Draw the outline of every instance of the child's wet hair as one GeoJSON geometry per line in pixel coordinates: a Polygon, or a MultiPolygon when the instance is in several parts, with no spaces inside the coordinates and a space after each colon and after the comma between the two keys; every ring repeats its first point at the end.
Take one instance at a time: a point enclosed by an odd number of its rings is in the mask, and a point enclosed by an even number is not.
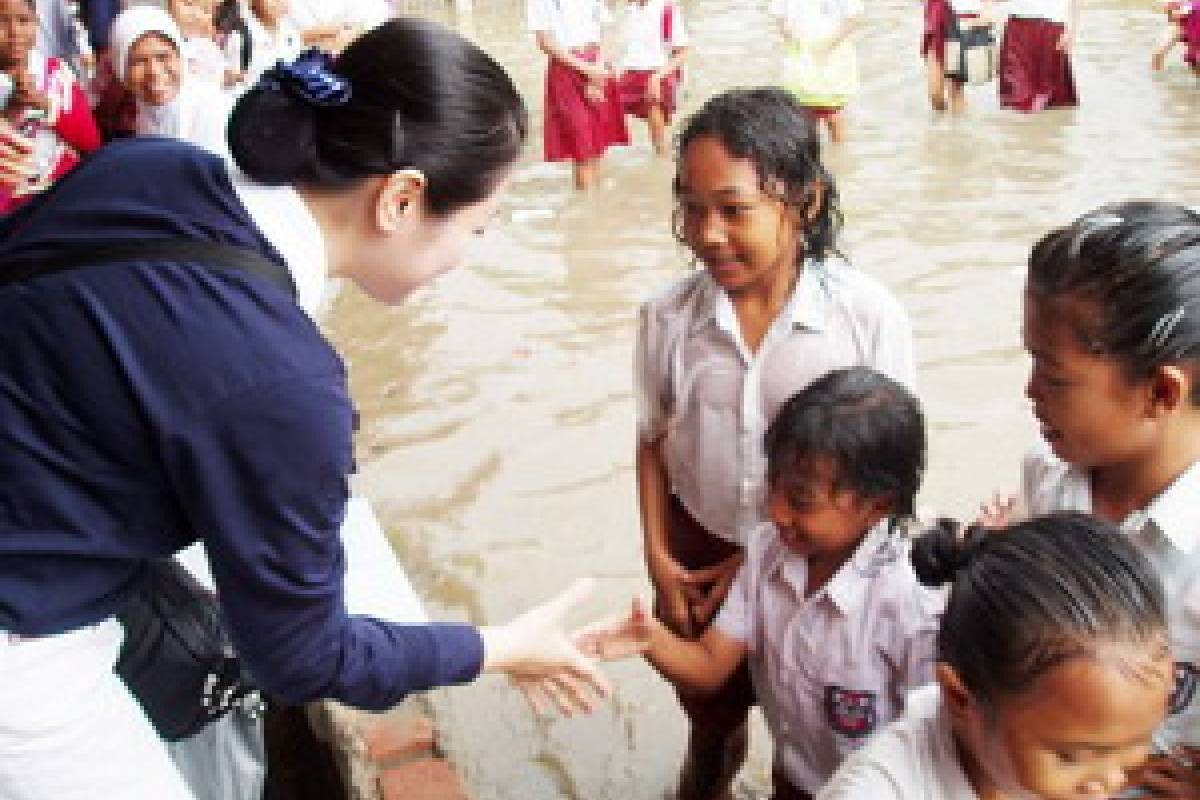
{"type": "Polygon", "coordinates": [[[766,431],[767,479],[772,488],[785,488],[793,482],[803,483],[821,461],[831,465],[836,489],[852,491],[864,498],[890,498],[895,515],[912,515],[925,464],[926,442],[924,419],[918,400],[902,385],[874,369],[859,366],[830,371],[791,397],[780,409],[766,431]]]}
{"type": "Polygon", "coordinates": [[[228,131],[231,152],[238,166],[256,182],[271,185],[301,185],[334,190],[353,188],[367,178],[409,168],[421,171],[427,179],[426,199],[431,213],[442,215],[487,198],[521,154],[528,129],[527,110],[510,77],[498,63],[469,40],[437,23],[409,17],[394,18],[356,38],[336,59],[332,70],[351,85],[348,103],[334,107],[318,107],[264,81],[243,95],[233,111],[228,131]]]}
{"type": "MultiPolygon", "coordinates": [[[[1104,206],[1086,214],[1068,226],[1050,232],[1035,245],[1030,256],[1027,291],[1030,302],[1054,304],[1056,311],[1062,311],[1085,350],[1118,360],[1132,378],[1141,379],[1167,363],[1186,366],[1195,380],[1200,364],[1200,215],[1180,205],[1149,201],[1134,201],[1104,206]],[[1076,301],[1065,306],[1059,301],[1076,301]]],[[[1200,386],[1193,386],[1192,403],[1200,406],[1200,386]]]]}
{"type": "Polygon", "coordinates": [[[910,559],[920,581],[928,586],[952,585],[938,634],[937,659],[951,666],[974,697],[988,704],[1025,692],[1040,675],[1071,659],[1090,657],[1113,645],[1153,648],[1155,655],[1166,653],[1166,607],[1163,589],[1154,567],[1114,525],[1092,516],[1075,512],[1060,512],[1025,521],[998,531],[972,527],[962,536],[955,522],[945,519],[914,541],[910,559]]]}
{"type": "MultiPolygon", "coordinates": [[[[715,137],[732,156],[749,160],[755,165],[762,191],[795,207],[802,221],[800,257],[820,260],[837,251],[836,240],[843,222],[835,181],[821,161],[818,128],[809,112],[797,103],[790,93],[778,88],[731,89],[711,98],[685,121],[677,138],[677,152],[680,157],[691,142],[700,137],[715,137]],[[812,207],[815,202],[821,204],[814,216],[812,207]]],[[[681,189],[677,172],[674,189],[677,200],[681,189]]]]}

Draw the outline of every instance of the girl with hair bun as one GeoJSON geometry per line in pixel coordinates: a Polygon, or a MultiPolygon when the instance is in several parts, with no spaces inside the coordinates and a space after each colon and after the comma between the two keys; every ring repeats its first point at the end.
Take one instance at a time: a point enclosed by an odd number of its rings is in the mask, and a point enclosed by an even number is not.
{"type": "MultiPolygon", "coordinates": [[[[853,367],[827,372],[785,402],[766,433],[769,522],[747,540],[744,560],[714,622],[697,636],[683,637],[649,613],[638,599],[628,617],[577,633],[586,650],[609,659],[640,651],[677,689],[696,695],[719,690],[746,663],[775,746],[773,800],[810,800],[845,757],[901,711],[905,692],[932,680],[933,640],[941,598],[919,586],[908,559],[908,540],[902,533],[920,483],[925,457],[924,421],[917,400],[901,384],[868,367],[853,367]]],[[[677,796],[683,800],[723,796],[708,787],[697,787],[686,771],[677,796]]],[[[721,763],[692,767],[694,774],[717,773],[721,763]]]]}
{"type": "Polygon", "coordinates": [[[344,555],[340,536],[353,464],[353,418],[344,364],[313,322],[329,276],[342,276],[376,299],[394,303],[461,261],[467,242],[489,223],[526,140],[527,112],[507,73],[470,41],[435,23],[397,18],[357,38],[335,61],[316,52],[270,70],[237,104],[229,127],[230,148],[242,172],[235,175],[220,158],[177,140],[130,139],[104,147],[63,182],[0,224],[0,725],[0,795],[7,800],[108,798],[183,800],[191,796],[140,708],[113,671],[122,635],[115,617],[151,561],[203,542],[234,645],[263,692],[290,705],[327,697],[366,709],[387,709],[409,692],[472,680],[484,670],[505,672],[549,693],[567,712],[591,707],[606,687],[602,674],[568,641],[560,626],[578,588],[504,625],[479,628],[464,624],[399,625],[347,613],[343,588],[344,555]]]}
{"type": "Polygon", "coordinates": [[[1130,784],[1150,749],[1154,732],[1166,713],[1172,678],[1167,631],[1167,603],[1154,566],[1111,524],[1080,513],[1060,513],[1036,518],[994,534],[971,530],[961,540],[950,522],[916,539],[911,558],[918,577],[929,586],[951,586],[937,638],[937,683],[909,696],[904,715],[845,761],[816,800],[1066,800],[1070,798],[1111,798],[1130,784]]]}

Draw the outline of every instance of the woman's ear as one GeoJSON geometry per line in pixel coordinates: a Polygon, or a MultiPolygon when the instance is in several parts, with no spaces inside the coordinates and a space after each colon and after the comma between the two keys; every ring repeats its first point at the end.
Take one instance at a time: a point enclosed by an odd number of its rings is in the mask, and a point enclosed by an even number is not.
{"type": "Polygon", "coordinates": [[[423,200],[427,182],[423,173],[414,169],[402,169],[388,175],[383,179],[376,197],[374,212],[375,224],[382,233],[393,233],[401,229],[406,222],[414,218],[415,209],[423,200]]]}
{"type": "Polygon", "coordinates": [[[972,696],[953,667],[943,662],[938,662],[935,667],[935,678],[941,690],[944,705],[948,711],[953,722],[964,723],[969,715],[972,704],[972,696]]]}

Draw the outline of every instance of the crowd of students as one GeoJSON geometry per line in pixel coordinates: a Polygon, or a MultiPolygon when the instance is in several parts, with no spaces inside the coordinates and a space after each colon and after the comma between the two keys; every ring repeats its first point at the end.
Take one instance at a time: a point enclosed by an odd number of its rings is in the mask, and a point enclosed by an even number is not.
{"type": "MultiPolygon", "coordinates": [[[[9,171],[51,131],[59,160],[98,148],[102,137],[155,132],[194,142],[209,153],[162,139],[105,147],[56,192],[47,188],[76,163],[64,160],[14,192],[0,255],[17,263],[60,255],[65,228],[87,240],[140,239],[158,232],[240,245],[291,272],[294,298],[248,276],[215,274],[195,257],[138,260],[126,270],[77,269],[4,293],[2,471],[9,578],[0,601],[0,643],[11,651],[88,632],[89,669],[109,670],[112,610],[142,559],[168,554],[199,534],[211,547],[234,636],[269,689],[294,703],[324,695],[382,708],[410,690],[471,679],[486,667],[511,674],[536,707],[590,708],[607,686],[590,661],[642,655],[676,687],[690,727],[680,800],[726,797],[744,754],[747,709],[761,705],[773,739],[776,800],[1007,800],[1111,797],[1130,787],[1168,798],[1200,798],[1200,537],[1200,215],[1174,203],[1128,202],[1104,206],[1046,234],[1031,248],[1023,297],[1025,347],[1033,361],[1026,391],[1041,429],[1014,500],[988,504],[967,531],[947,520],[922,533],[913,513],[927,455],[909,318],[889,290],[841,257],[838,183],[822,162],[821,121],[837,134],[839,105],[791,87],[729,90],[709,99],[680,126],[673,186],[679,235],[701,265],[641,306],[635,351],[636,473],[647,572],[656,596],[566,637],[559,628],[566,601],[506,628],[395,628],[344,615],[336,527],[352,462],[344,370],[310,322],[326,273],[347,276],[376,298],[395,303],[460,260],[463,241],[490,219],[526,137],[525,107],[502,69],[475,48],[436,26],[396,20],[356,39],[367,18],[335,16],[337,3],[313,3],[313,15],[258,1],[234,14],[184,1],[115,12],[95,60],[36,56],[37,8],[28,0],[0,0],[0,60],[13,77],[9,109],[0,167],[9,171]],[[107,62],[130,128],[95,124],[107,62]],[[220,108],[197,98],[235,95],[250,80],[227,132],[196,133],[220,108]],[[334,50],[350,42],[343,58],[304,54],[254,78],[265,52],[293,55],[309,42],[334,50]],[[46,349],[46,314],[72,347],[46,349]],[[51,588],[37,577],[50,556],[65,581],[51,588]],[[55,525],[68,534],[49,557],[42,546],[55,525]],[[228,154],[250,179],[234,184],[224,170],[228,154]],[[125,508],[135,473],[142,482],[136,512],[125,508]],[[71,59],[94,79],[85,87],[64,66],[71,59]],[[225,345],[196,348],[179,330],[225,345]],[[74,458],[101,466],[79,476],[74,458]]],[[[640,35],[616,76],[594,36],[605,7],[591,0],[530,0],[530,22],[549,58],[545,138],[576,164],[576,183],[588,185],[603,147],[627,137],[625,110],[645,113],[656,149],[663,149],[687,35],[677,7],[663,0],[638,1],[629,23],[640,35]]],[[[53,787],[60,745],[39,753],[0,754],[0,789],[23,786],[22,764],[53,787]]],[[[1017,16],[1007,49],[1026,52],[1071,39],[1062,20],[1017,16]]],[[[822,36],[822,58],[844,51],[860,13],[846,0],[822,36]]],[[[160,796],[195,797],[159,758],[160,796]]],[[[796,0],[775,4],[803,61],[807,28],[787,21],[796,0]]],[[[120,690],[108,687],[125,727],[148,733],[120,690]]],[[[1,665],[26,681],[42,680],[33,655],[1,665]]],[[[1028,82],[1016,93],[1042,108],[1040,89],[1028,82]]],[[[41,724],[29,701],[21,724],[41,724]]]]}

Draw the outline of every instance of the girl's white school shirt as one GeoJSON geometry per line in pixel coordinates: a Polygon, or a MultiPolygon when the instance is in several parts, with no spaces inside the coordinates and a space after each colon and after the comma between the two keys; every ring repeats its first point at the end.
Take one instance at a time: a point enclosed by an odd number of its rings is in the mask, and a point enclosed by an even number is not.
{"type": "Polygon", "coordinates": [[[861,15],[865,12],[864,0],[771,0],[767,10],[770,15],[779,19],[784,23],[785,28],[804,40],[824,40],[835,34],[839,26],[848,18],[861,15]]]}
{"type": "Polygon", "coordinates": [[[960,15],[971,14],[977,15],[981,13],[983,4],[981,0],[950,0],[950,5],[954,12],[960,15]]]}
{"type": "Polygon", "coordinates": [[[290,0],[288,19],[299,30],[304,31],[314,27],[331,25],[364,30],[380,24],[392,16],[393,12],[387,3],[382,0],[290,0]]]}
{"type": "MultiPolygon", "coordinates": [[[[1200,746],[1200,462],[1195,462],[1145,508],[1132,512],[1121,524],[1121,529],[1154,566],[1163,582],[1168,605],[1168,630],[1175,667],[1175,686],[1166,720],[1156,733],[1155,746],[1160,750],[1180,744],[1200,746]]],[[[1090,513],[1093,507],[1090,482],[1087,472],[1061,461],[1043,441],[1025,457],[1022,472],[1021,506],[1031,516],[1066,510],[1090,513]]]]}
{"type": "Polygon", "coordinates": [[[624,48],[620,66],[627,70],[657,70],[666,65],[673,48],[687,47],[689,39],[680,5],[674,0],[648,0],[644,5],[628,1],[621,22],[621,39],[624,48]],[[663,38],[665,9],[669,2],[671,6],[671,37],[669,42],[663,38]]]}
{"type": "Polygon", "coordinates": [[[640,441],[659,441],[671,491],[711,534],[743,546],[754,531],[767,523],[764,432],[779,408],[791,395],[834,368],[869,365],[912,389],[914,382],[912,332],[906,312],[883,285],[834,256],[825,262],[807,261],[788,301],[773,322],[755,353],[746,348],[730,298],[699,268],[641,307],[635,357],[635,387],[640,441]]]}
{"type": "Polygon", "coordinates": [[[1042,19],[1060,23],[1066,23],[1069,11],[1069,0],[1008,0],[1006,10],[1010,17],[1018,17],[1042,19]]]}
{"type": "Polygon", "coordinates": [[[934,683],[910,693],[903,714],[858,751],[847,758],[830,780],[816,795],[816,800],[978,800],[978,795],[971,786],[958,758],[947,712],[942,702],[940,688],[934,683]]]}
{"type": "Polygon", "coordinates": [[[550,33],[555,43],[561,48],[569,50],[580,48],[601,42],[604,28],[611,23],[612,17],[607,7],[598,0],[527,0],[526,11],[527,29],[534,32],[542,31],[550,33]]]}
{"type": "Polygon", "coordinates": [[[932,681],[938,623],[945,593],[921,587],[909,562],[909,539],[890,532],[886,519],[867,533],[853,554],[823,588],[806,598],[807,560],[790,552],[781,542],[774,526],[768,525],[748,543],[745,560],[714,623],[723,634],[746,644],[755,691],[776,745],[774,763],[798,789],[815,794],[845,757],[901,712],[905,692],[932,681]]]}

